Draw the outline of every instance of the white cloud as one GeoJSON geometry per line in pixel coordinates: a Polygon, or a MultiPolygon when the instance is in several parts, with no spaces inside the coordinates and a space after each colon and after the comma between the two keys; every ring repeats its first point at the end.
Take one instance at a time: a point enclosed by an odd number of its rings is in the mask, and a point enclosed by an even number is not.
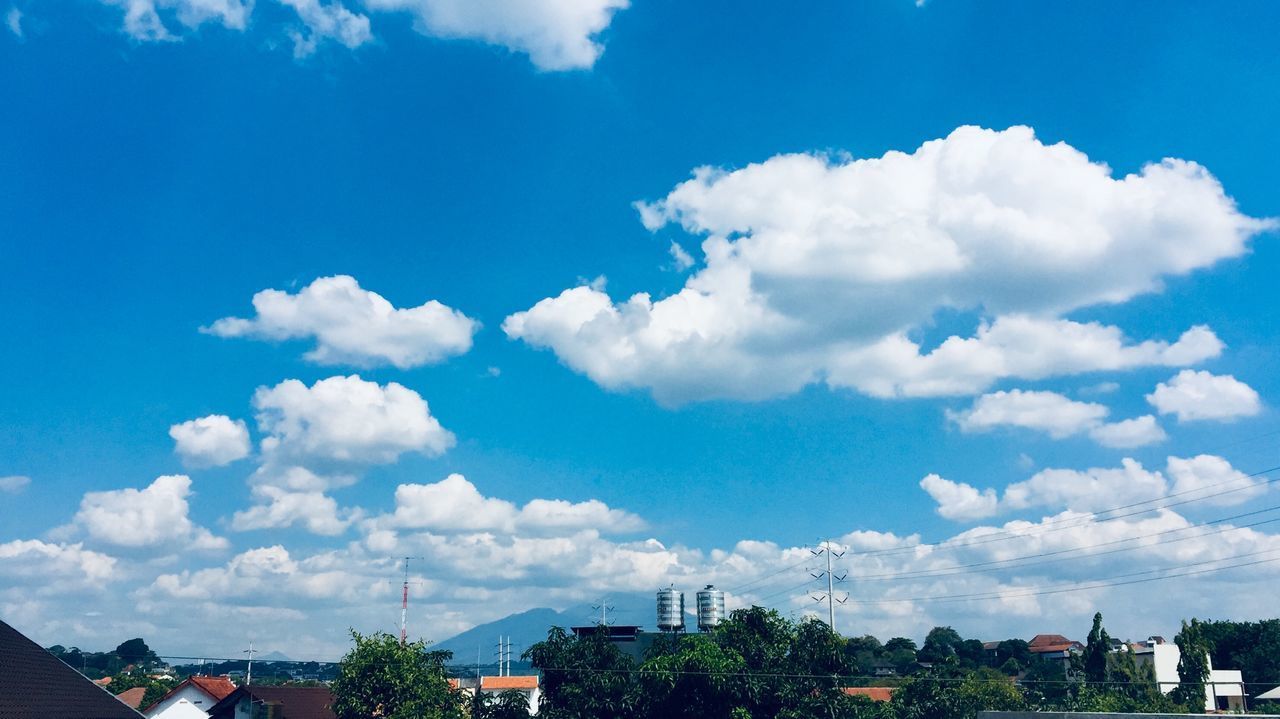
{"type": "Polygon", "coordinates": [[[11,7],[5,15],[5,23],[8,28],[14,35],[20,39],[24,37],[24,32],[22,26],[23,13],[18,7],[11,7]]]}
{"type": "Polygon", "coordinates": [[[438,37],[480,40],[526,54],[536,66],[544,70],[562,70],[591,68],[604,49],[596,38],[610,24],[613,14],[629,5],[628,0],[462,0],[365,0],[366,6],[374,10],[411,11],[417,21],[417,29],[424,34],[438,37]]]}
{"type": "Polygon", "coordinates": [[[1097,426],[1091,429],[1089,433],[1093,439],[1104,446],[1122,449],[1141,447],[1165,441],[1168,437],[1152,415],[1143,416],[1097,426]]]}
{"type": "Polygon", "coordinates": [[[693,266],[696,262],[694,258],[677,242],[671,240],[669,248],[669,253],[672,259],[672,269],[678,272],[684,272],[693,266]]]}
{"type": "Polygon", "coordinates": [[[1045,391],[1025,391],[1016,389],[988,394],[979,397],[970,409],[959,413],[949,413],[950,418],[965,432],[983,432],[999,426],[1015,426],[1042,431],[1055,438],[1062,438],[1081,433],[1099,425],[1110,412],[1104,405],[1073,401],[1057,393],[1045,391]]]}
{"type": "Polygon", "coordinates": [[[1214,375],[1206,371],[1183,370],[1167,383],[1160,383],[1146,399],[1162,414],[1176,414],[1179,421],[1212,420],[1227,421],[1258,414],[1261,410],[1261,401],[1256,391],[1231,375],[1214,375]]]}
{"type": "Polygon", "coordinates": [[[29,477],[18,475],[0,476],[0,493],[17,494],[21,493],[30,485],[31,481],[29,477]]]}
{"type": "Polygon", "coordinates": [[[600,288],[576,287],[505,319],[507,336],[553,350],[564,363],[609,389],[646,388],[665,404],[712,398],[754,399],[782,395],[819,381],[881,397],[977,394],[999,378],[1035,378],[1146,366],[1185,366],[1219,354],[1223,345],[1207,327],[1192,328],[1176,342],[1128,342],[1119,328],[1064,320],[1070,311],[1160,290],[1166,276],[1182,275],[1244,253],[1250,237],[1274,224],[1243,216],[1208,171],[1193,163],[1169,159],[1119,179],[1066,144],[1043,145],[1024,126],[998,132],[962,126],[945,139],[928,142],[912,154],[893,152],[873,160],[836,160],[816,155],[784,155],[731,172],[704,167],[658,202],[639,205],[642,222],[653,231],[674,222],[702,237],[705,265],[675,294],[655,301],[644,292],[616,305],[600,288]],[[971,338],[954,336],[928,352],[908,337],[941,310],[974,312],[988,317],[971,338]]]}
{"type": "Polygon", "coordinates": [[[1172,480],[1172,492],[1194,498],[1230,489],[1232,493],[1202,500],[1207,504],[1221,506],[1234,506],[1264,494],[1267,489],[1266,479],[1259,477],[1251,477],[1235,469],[1223,458],[1211,455],[1201,455],[1191,458],[1168,457],[1167,473],[1172,480]],[[1210,487],[1219,488],[1210,492],[1203,492],[1210,487]]]}
{"type": "Polygon", "coordinates": [[[242,420],[234,420],[224,415],[211,415],[172,425],[169,430],[169,435],[175,442],[175,450],[186,465],[194,467],[205,467],[222,466],[246,457],[250,454],[251,444],[247,428],[242,420]]]}
{"type": "Polygon", "coordinates": [[[188,516],[191,479],[182,475],[160,476],[147,487],[141,490],[131,488],[85,493],[73,523],[85,531],[92,540],[123,547],[153,547],[170,541],[179,545],[178,549],[222,549],[229,546],[225,539],[213,536],[208,530],[193,523],[188,516]]]}
{"type": "Polygon", "coordinates": [[[371,41],[373,37],[368,17],[351,11],[337,1],[325,4],[317,0],[277,0],[282,4],[292,8],[306,28],[306,33],[296,30],[290,31],[294,44],[294,55],[298,58],[306,57],[314,53],[319,43],[324,40],[334,40],[351,50],[371,41]]]}
{"type": "Polygon", "coordinates": [[[314,534],[329,536],[338,535],[345,531],[352,521],[352,512],[340,510],[335,500],[319,491],[293,491],[269,485],[258,485],[251,490],[255,498],[262,503],[235,513],[232,519],[231,528],[236,531],[244,531],[301,525],[314,534]]]}
{"type": "Polygon", "coordinates": [[[406,529],[426,529],[439,532],[474,532],[497,531],[507,533],[571,533],[583,530],[593,530],[605,533],[627,533],[643,529],[645,524],[639,517],[621,510],[612,509],[598,499],[576,503],[555,499],[533,499],[521,508],[506,500],[483,496],[473,484],[460,474],[452,474],[441,481],[429,484],[401,484],[395,491],[396,505],[394,513],[371,520],[370,530],[392,527],[406,529]]]}
{"type": "Polygon", "coordinates": [[[227,29],[242,30],[246,28],[252,4],[239,0],[101,0],[107,4],[121,7],[124,11],[124,31],[138,41],[160,41],[177,39],[160,16],[162,12],[170,16],[186,29],[195,29],[207,22],[217,22],[227,29]]]}
{"type": "Polygon", "coordinates": [[[455,444],[455,437],[431,415],[427,402],[416,392],[394,382],[382,386],[353,375],[346,377],[337,376],[318,381],[310,387],[295,379],[286,380],[272,388],[260,387],[256,392],[253,401],[260,430],[269,435],[262,442],[262,450],[269,460],[307,459],[362,463],[386,463],[394,461],[406,451],[438,456],[455,444]]]}
{"type": "MultiPolygon", "coordinates": [[[[497,45],[528,55],[533,64],[544,70],[590,69],[603,51],[599,36],[609,26],[614,13],[630,5],[626,0],[367,0],[362,4],[369,10],[412,13],[417,31],[433,37],[474,40],[497,45]]],[[[228,29],[242,31],[248,27],[254,3],[250,0],[100,0],[107,5],[119,7],[124,11],[123,30],[137,41],[179,40],[183,35],[170,29],[174,22],[187,32],[214,21],[228,29]]],[[[373,41],[370,19],[336,1],[326,3],[321,0],[275,0],[295,12],[304,30],[289,30],[294,40],[295,57],[310,55],[321,41],[332,40],[352,49],[373,41]]]]}
{"type": "Polygon", "coordinates": [[[1012,484],[1005,488],[1002,504],[1006,509],[1017,510],[1035,507],[1058,507],[1078,511],[1092,511],[1162,497],[1167,493],[1168,487],[1162,473],[1148,471],[1137,461],[1126,457],[1119,468],[1093,468],[1081,471],[1068,469],[1044,469],[1025,481],[1012,484]]]}
{"type": "Polygon", "coordinates": [[[980,490],[966,483],[954,482],[932,474],[925,477],[919,484],[938,504],[936,511],[940,516],[958,520],[970,520],[1034,508],[1047,508],[1077,512],[1093,512],[1112,507],[1144,502],[1172,496],[1203,502],[1205,506],[1236,506],[1252,499],[1267,491],[1264,481],[1250,477],[1233,468],[1227,460],[1213,455],[1200,455],[1192,458],[1168,457],[1165,472],[1147,470],[1136,459],[1124,458],[1119,468],[1091,468],[1083,470],[1052,468],[1041,470],[1027,480],[1008,485],[998,500],[994,488],[980,490]]]}
{"type": "Polygon", "coordinates": [[[1100,404],[1075,401],[1056,393],[1047,391],[1027,391],[1015,389],[987,394],[977,398],[970,409],[960,412],[948,412],[948,417],[966,432],[982,432],[1005,426],[1021,427],[1043,432],[1056,439],[1085,434],[1106,447],[1131,448],[1162,441],[1168,437],[1150,415],[1113,423],[1103,422],[1110,410],[1100,404]]]}
{"type": "Polygon", "coordinates": [[[998,499],[994,489],[989,488],[980,492],[970,485],[950,481],[936,474],[929,474],[921,480],[920,485],[937,503],[937,513],[945,518],[961,521],[985,518],[995,515],[998,511],[998,499]]]}
{"type": "Polygon", "coordinates": [[[57,544],[34,540],[16,540],[0,544],[0,575],[11,579],[22,578],[46,583],[53,577],[78,578],[90,583],[103,583],[113,579],[117,560],[103,553],[87,550],[80,544],[57,544]]]}
{"type": "Polygon", "coordinates": [[[254,337],[272,340],[315,338],[316,347],[305,355],[307,359],[325,365],[344,364],[366,367],[391,365],[403,369],[436,363],[468,351],[479,324],[465,315],[434,300],[412,308],[397,308],[377,293],[362,289],[354,278],[342,275],[317,279],[296,294],[270,289],[259,292],[252,298],[257,317],[250,319],[229,317],[220,319],[201,331],[223,337],[254,337]]]}

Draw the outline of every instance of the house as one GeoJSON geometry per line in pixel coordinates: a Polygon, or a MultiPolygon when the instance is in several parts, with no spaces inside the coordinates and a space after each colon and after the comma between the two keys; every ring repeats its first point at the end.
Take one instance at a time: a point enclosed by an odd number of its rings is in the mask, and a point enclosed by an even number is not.
{"type": "Polygon", "coordinates": [[[10,719],[141,719],[142,715],[23,635],[5,622],[0,621],[0,717],[10,719]]]}
{"type": "Polygon", "coordinates": [[[337,719],[331,708],[334,698],[327,687],[257,686],[241,686],[211,707],[208,712],[210,719],[337,719]]]}
{"type": "Polygon", "coordinates": [[[145,697],[147,687],[134,687],[115,695],[117,699],[133,709],[140,709],[142,703],[145,697]]]}
{"type": "Polygon", "coordinates": [[[876,702],[886,702],[891,700],[895,690],[895,687],[863,687],[842,687],[841,692],[850,696],[861,696],[866,697],[876,702]]]}
{"type": "Polygon", "coordinates": [[[1056,661],[1061,663],[1064,668],[1068,668],[1071,657],[1083,651],[1084,645],[1077,641],[1071,640],[1059,634],[1038,634],[1029,641],[1029,649],[1032,654],[1043,660],[1056,661]]]}
{"type": "Polygon", "coordinates": [[[1265,700],[1280,701],[1280,687],[1277,687],[1253,697],[1258,700],[1265,700]]]}
{"type": "MultiPolygon", "coordinates": [[[[1130,647],[1137,664],[1152,666],[1158,686],[1162,693],[1169,694],[1180,684],[1180,678],[1177,669],[1180,657],[1180,651],[1176,644],[1166,643],[1162,637],[1152,637],[1145,641],[1135,643],[1130,647]]],[[[1240,670],[1215,670],[1209,660],[1210,677],[1205,686],[1205,697],[1204,710],[1210,712],[1220,710],[1245,711],[1246,697],[1242,676],[1240,670]]]]}
{"type": "Polygon", "coordinates": [[[522,692],[526,696],[531,715],[537,714],[541,693],[539,685],[539,678],[536,674],[526,676],[490,676],[482,677],[480,681],[480,691],[486,694],[496,695],[506,691],[514,690],[522,692]]]}
{"type": "Polygon", "coordinates": [[[144,715],[151,719],[206,719],[210,708],[234,691],[236,686],[229,676],[191,676],[151,705],[143,709],[144,715]]]}

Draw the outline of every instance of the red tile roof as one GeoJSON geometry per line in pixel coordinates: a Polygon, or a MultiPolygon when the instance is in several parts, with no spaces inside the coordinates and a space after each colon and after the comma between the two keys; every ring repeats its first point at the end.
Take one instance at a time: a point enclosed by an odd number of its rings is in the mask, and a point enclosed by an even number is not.
{"type": "Polygon", "coordinates": [[[202,691],[212,699],[211,704],[216,703],[230,694],[236,689],[236,685],[231,680],[229,676],[224,675],[220,676],[190,676],[164,695],[146,707],[145,712],[150,710],[168,699],[185,686],[191,685],[202,691]]]}
{"type": "Polygon", "coordinates": [[[1030,648],[1034,651],[1036,647],[1044,646],[1068,644],[1074,643],[1064,636],[1056,634],[1041,634],[1035,636],[1029,643],[1030,648]]]}
{"type": "Polygon", "coordinates": [[[136,687],[123,691],[115,697],[128,706],[134,709],[139,709],[147,691],[146,687],[136,687]]]}
{"type": "Polygon", "coordinates": [[[895,688],[891,687],[842,687],[841,690],[844,694],[851,696],[863,696],[878,702],[884,702],[888,701],[892,698],[895,688]]]}
{"type": "Polygon", "coordinates": [[[482,677],[481,682],[481,690],[534,689],[538,688],[538,676],[534,675],[528,676],[490,676],[482,677]]]}
{"type": "Polygon", "coordinates": [[[231,680],[229,676],[224,675],[222,676],[192,676],[187,681],[209,694],[215,701],[219,701],[231,693],[237,688],[235,683],[231,680]]]}

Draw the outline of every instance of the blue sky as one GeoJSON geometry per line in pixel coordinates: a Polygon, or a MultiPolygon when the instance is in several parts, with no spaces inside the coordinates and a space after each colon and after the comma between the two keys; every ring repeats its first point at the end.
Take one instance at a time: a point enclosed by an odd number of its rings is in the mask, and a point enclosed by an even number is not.
{"type": "MultiPolygon", "coordinates": [[[[795,561],[790,551],[830,535],[853,549],[1104,508],[1231,480],[1278,465],[1275,307],[1277,142],[1280,13],[1267,4],[1000,5],[962,2],[750,3],[572,0],[463,6],[444,0],[259,4],[80,0],[63,4],[8,3],[0,47],[0,443],[0,503],[0,613],[42,640],[105,647],[132,631],[190,651],[228,651],[243,638],[190,638],[179,614],[236,620],[239,634],[302,636],[292,654],[334,654],[343,627],[382,628],[395,617],[389,556],[426,555],[422,621],[437,639],[516,609],[707,579],[733,587],[795,561]],[[309,306],[283,325],[204,333],[220,318],[254,319],[254,294],[275,288],[291,303],[314,282],[342,284],[354,302],[309,306]],[[875,359],[887,336],[914,344],[921,358],[950,338],[973,339],[1004,318],[1030,318],[962,359],[925,365],[875,359]],[[368,291],[403,310],[435,300],[457,313],[450,346],[439,321],[382,331],[357,318],[368,291]],[[171,426],[220,415],[218,458],[175,448],[171,426]],[[578,514],[540,522],[513,513],[536,499],[562,500],[578,514]],[[88,593],[109,617],[70,617],[57,588],[88,593]],[[385,410],[390,382],[414,394],[391,420],[342,393],[358,392],[385,410]],[[448,348],[431,361],[390,359],[385,343],[448,348]],[[899,171],[879,178],[853,161],[906,152],[899,171]],[[466,587],[466,558],[507,567],[493,580],[466,587]],[[399,486],[435,486],[421,505],[396,505],[399,486]],[[1130,457],[1147,473],[1089,479],[1086,469],[1117,469],[1130,457]],[[326,331],[343,350],[320,362],[306,357],[326,331]],[[345,400],[314,403],[317,381],[359,375],[329,386],[345,400]],[[247,575],[293,587],[277,597],[247,588],[247,575]],[[621,319],[585,329],[576,320],[585,306],[621,319]],[[57,567],[47,593],[30,591],[35,566],[57,567]],[[618,309],[644,291],[659,315],[618,309]],[[1027,500],[1000,492],[1038,476],[1027,500]],[[300,466],[318,477],[301,483],[283,477],[300,466]],[[1165,157],[1199,164],[1158,173],[1165,157]],[[701,311],[680,304],[689,292],[707,300],[701,311]],[[1169,459],[1214,458],[1186,468],[1169,459]],[[301,391],[270,394],[288,379],[301,391]],[[305,429],[329,419],[330,435],[305,429]]],[[[1005,611],[948,605],[847,615],[859,630],[921,634],[935,622],[970,633],[1039,631],[1039,613],[1060,613],[1067,634],[1098,606],[1136,637],[1223,606],[1197,604],[1217,579],[1141,612],[1120,589],[1005,611]]],[[[969,586],[1033,586],[1119,574],[1129,565],[1111,557],[1053,571],[964,577],[969,586]]],[[[1159,514],[1160,522],[1196,522],[1270,506],[1264,488],[1159,514]]],[[[1164,568],[1197,559],[1152,550],[1123,561],[1164,568]]],[[[804,607],[783,581],[768,587],[784,610],[804,607]]],[[[1245,617],[1264,610],[1246,595],[1224,611],[1245,617]]],[[[1242,543],[1280,549],[1264,526],[1242,543]]]]}

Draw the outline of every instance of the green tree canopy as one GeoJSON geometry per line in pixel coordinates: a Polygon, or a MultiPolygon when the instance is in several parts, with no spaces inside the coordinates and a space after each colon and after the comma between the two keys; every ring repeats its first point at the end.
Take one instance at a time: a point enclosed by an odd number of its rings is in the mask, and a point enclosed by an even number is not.
{"type": "Polygon", "coordinates": [[[428,651],[426,643],[420,640],[402,645],[397,637],[384,632],[379,632],[366,636],[351,630],[354,646],[341,660],[338,676],[331,686],[334,697],[333,711],[339,719],[463,719],[463,698],[449,686],[445,672],[445,663],[453,656],[449,651],[428,651]]]}

